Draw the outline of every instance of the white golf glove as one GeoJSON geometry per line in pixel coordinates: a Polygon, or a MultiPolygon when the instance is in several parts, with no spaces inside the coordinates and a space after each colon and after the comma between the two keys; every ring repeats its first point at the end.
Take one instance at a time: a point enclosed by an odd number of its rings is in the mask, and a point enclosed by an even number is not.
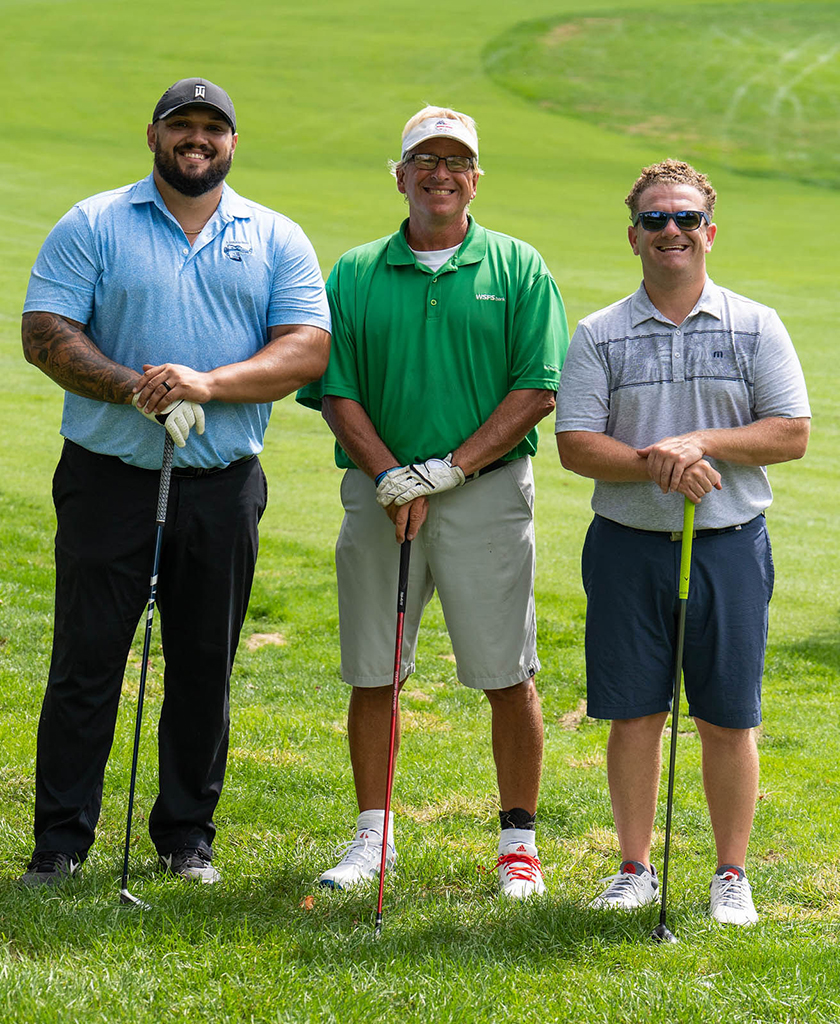
{"type": "Polygon", "coordinates": [[[443,459],[433,458],[423,463],[415,464],[390,470],[381,478],[377,486],[377,502],[384,507],[393,503],[399,506],[407,503],[418,497],[439,493],[463,485],[466,479],[460,467],[452,465],[452,452],[443,459]]]}
{"type": "Polygon", "coordinates": [[[203,408],[201,404],[182,399],[173,401],[163,413],[147,413],[138,404],[139,393],[133,397],[132,404],[148,419],[163,425],[176,445],[181,448],[185,447],[190,430],[194,425],[196,432],[200,435],[204,433],[205,425],[205,417],[203,408]]]}

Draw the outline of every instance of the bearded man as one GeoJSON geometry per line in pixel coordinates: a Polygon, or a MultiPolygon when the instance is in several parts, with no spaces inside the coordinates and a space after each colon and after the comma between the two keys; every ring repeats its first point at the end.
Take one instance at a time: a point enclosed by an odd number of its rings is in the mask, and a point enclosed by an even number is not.
{"type": "Polygon", "coordinates": [[[57,517],[54,647],[38,733],[34,852],[22,882],[30,886],[59,883],[77,873],[94,840],[127,655],[148,594],[164,430],[176,443],[157,595],[166,667],[159,733],[159,792],[149,818],[150,833],[165,871],[211,884],[220,878],[212,862],[213,815],[221,793],[228,749],[230,673],[253,582],[260,520],[268,492],[259,460],[272,403],[322,374],[328,362],[330,321],[322,277],[312,246],[300,228],[286,217],[239,196],[225,182],[238,141],[234,105],[225,91],[202,77],[178,81],[160,98],[146,133],[155,164],[147,179],[79,202],[51,231],[35,262],[25,303],[22,332],[25,357],[66,390],[61,432],[66,440],[52,485],[57,517]]]}

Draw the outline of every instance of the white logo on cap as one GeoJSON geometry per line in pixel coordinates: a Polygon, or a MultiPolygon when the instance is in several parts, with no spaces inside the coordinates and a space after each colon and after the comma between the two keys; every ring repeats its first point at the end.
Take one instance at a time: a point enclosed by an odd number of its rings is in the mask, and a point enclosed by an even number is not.
{"type": "Polygon", "coordinates": [[[434,129],[437,132],[441,132],[445,131],[448,132],[453,130],[453,126],[446,120],[440,120],[436,122],[434,129]]]}
{"type": "Polygon", "coordinates": [[[195,94],[194,98],[205,98],[205,86],[201,85],[195,85],[195,94]]]}

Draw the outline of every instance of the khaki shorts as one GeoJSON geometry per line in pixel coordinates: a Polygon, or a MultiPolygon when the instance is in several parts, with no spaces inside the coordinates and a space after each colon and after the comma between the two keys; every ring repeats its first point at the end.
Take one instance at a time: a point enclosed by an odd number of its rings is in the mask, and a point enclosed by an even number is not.
{"type": "MultiPolygon", "coordinates": [[[[437,589],[456,660],[458,679],[467,686],[484,690],[506,688],[527,680],[538,671],[534,586],[533,477],[529,458],[525,456],[429,500],[429,514],[412,546],[403,639],[401,679],[413,672],[417,638],[423,610],[437,589]]],[[[399,555],[392,522],[376,502],[374,482],[360,470],[347,470],[340,489],[345,515],[336,546],[342,678],[357,687],[382,687],[393,683],[399,555]]]]}

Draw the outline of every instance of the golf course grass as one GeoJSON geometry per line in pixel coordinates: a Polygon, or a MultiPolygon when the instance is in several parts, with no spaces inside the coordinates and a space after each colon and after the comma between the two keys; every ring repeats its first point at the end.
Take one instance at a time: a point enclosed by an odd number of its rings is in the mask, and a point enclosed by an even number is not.
{"type": "MultiPolygon", "coordinates": [[[[381,0],[229,3],[127,4],[90,0],[0,0],[5,142],[0,158],[0,552],[0,1022],[500,1022],[515,1021],[833,1024],[840,1018],[840,790],[838,721],[838,408],[835,360],[840,265],[831,232],[840,212],[837,163],[838,3],[607,3],[537,0],[517,9],[502,1],[433,0],[408,9],[381,0]],[[59,891],[22,892],[15,884],[32,848],[35,736],[51,646],[53,514],[49,482],[60,448],[61,390],[21,358],[18,322],[30,267],[49,228],[76,200],[148,174],[145,124],[165,87],[188,75],[203,75],[227,88],[236,104],[240,138],[230,182],[236,190],[299,221],[316,247],[325,275],[344,249],[393,231],[407,211],[386,169],[406,119],[427,101],[469,111],[478,122],[485,171],[472,212],[483,225],[526,239],[543,253],[564,295],[570,322],[635,290],[641,272],[627,242],[625,196],[642,166],[665,157],[691,156],[718,188],[718,233],[708,266],[716,282],[776,307],[792,335],[805,370],[815,419],[806,459],[770,469],[776,498],[768,515],[777,571],[765,680],[761,791],[748,866],[761,922],[748,931],[714,926],[705,915],[714,848],[701,787],[698,737],[689,718],[680,721],[668,921],[681,944],[663,949],[648,940],[656,912],[611,917],[586,908],[619,856],[605,779],[606,724],[585,717],[580,549],[589,518],[591,483],[561,470],[547,420],[537,458],[537,602],[546,747],[538,836],[548,895],[524,906],[495,899],[496,801],[487,700],[458,686],[439,605],[428,608],[414,674],[402,697],[404,734],[394,792],[399,861],[386,886],[383,937],[372,941],[375,889],[332,894],[313,884],[351,830],[355,807],[345,732],[347,687],[340,681],[333,550],[341,513],[330,433],[319,416],[286,400],[275,407],[263,458],[270,490],[255,586],[232,683],[231,753],[214,854],[225,881],[214,887],[187,886],[159,876],[145,824],[156,790],[155,722],[161,699],[162,659],[156,630],[149,673],[131,864],[131,888],[152,910],[120,908],[118,894],[140,656],[139,641],[129,663],[97,840],[79,881],[59,891]]],[[[653,856],[661,864],[664,799],[653,856]]]]}
{"type": "Polygon", "coordinates": [[[655,140],[666,139],[687,159],[719,162],[750,174],[792,178],[836,188],[840,185],[840,158],[836,143],[840,98],[840,41],[837,4],[833,2],[757,3],[676,6],[672,22],[664,22],[659,9],[584,11],[560,14],[515,25],[487,45],[483,54],[485,68],[496,82],[544,109],[572,116],[621,134],[655,140]]]}

